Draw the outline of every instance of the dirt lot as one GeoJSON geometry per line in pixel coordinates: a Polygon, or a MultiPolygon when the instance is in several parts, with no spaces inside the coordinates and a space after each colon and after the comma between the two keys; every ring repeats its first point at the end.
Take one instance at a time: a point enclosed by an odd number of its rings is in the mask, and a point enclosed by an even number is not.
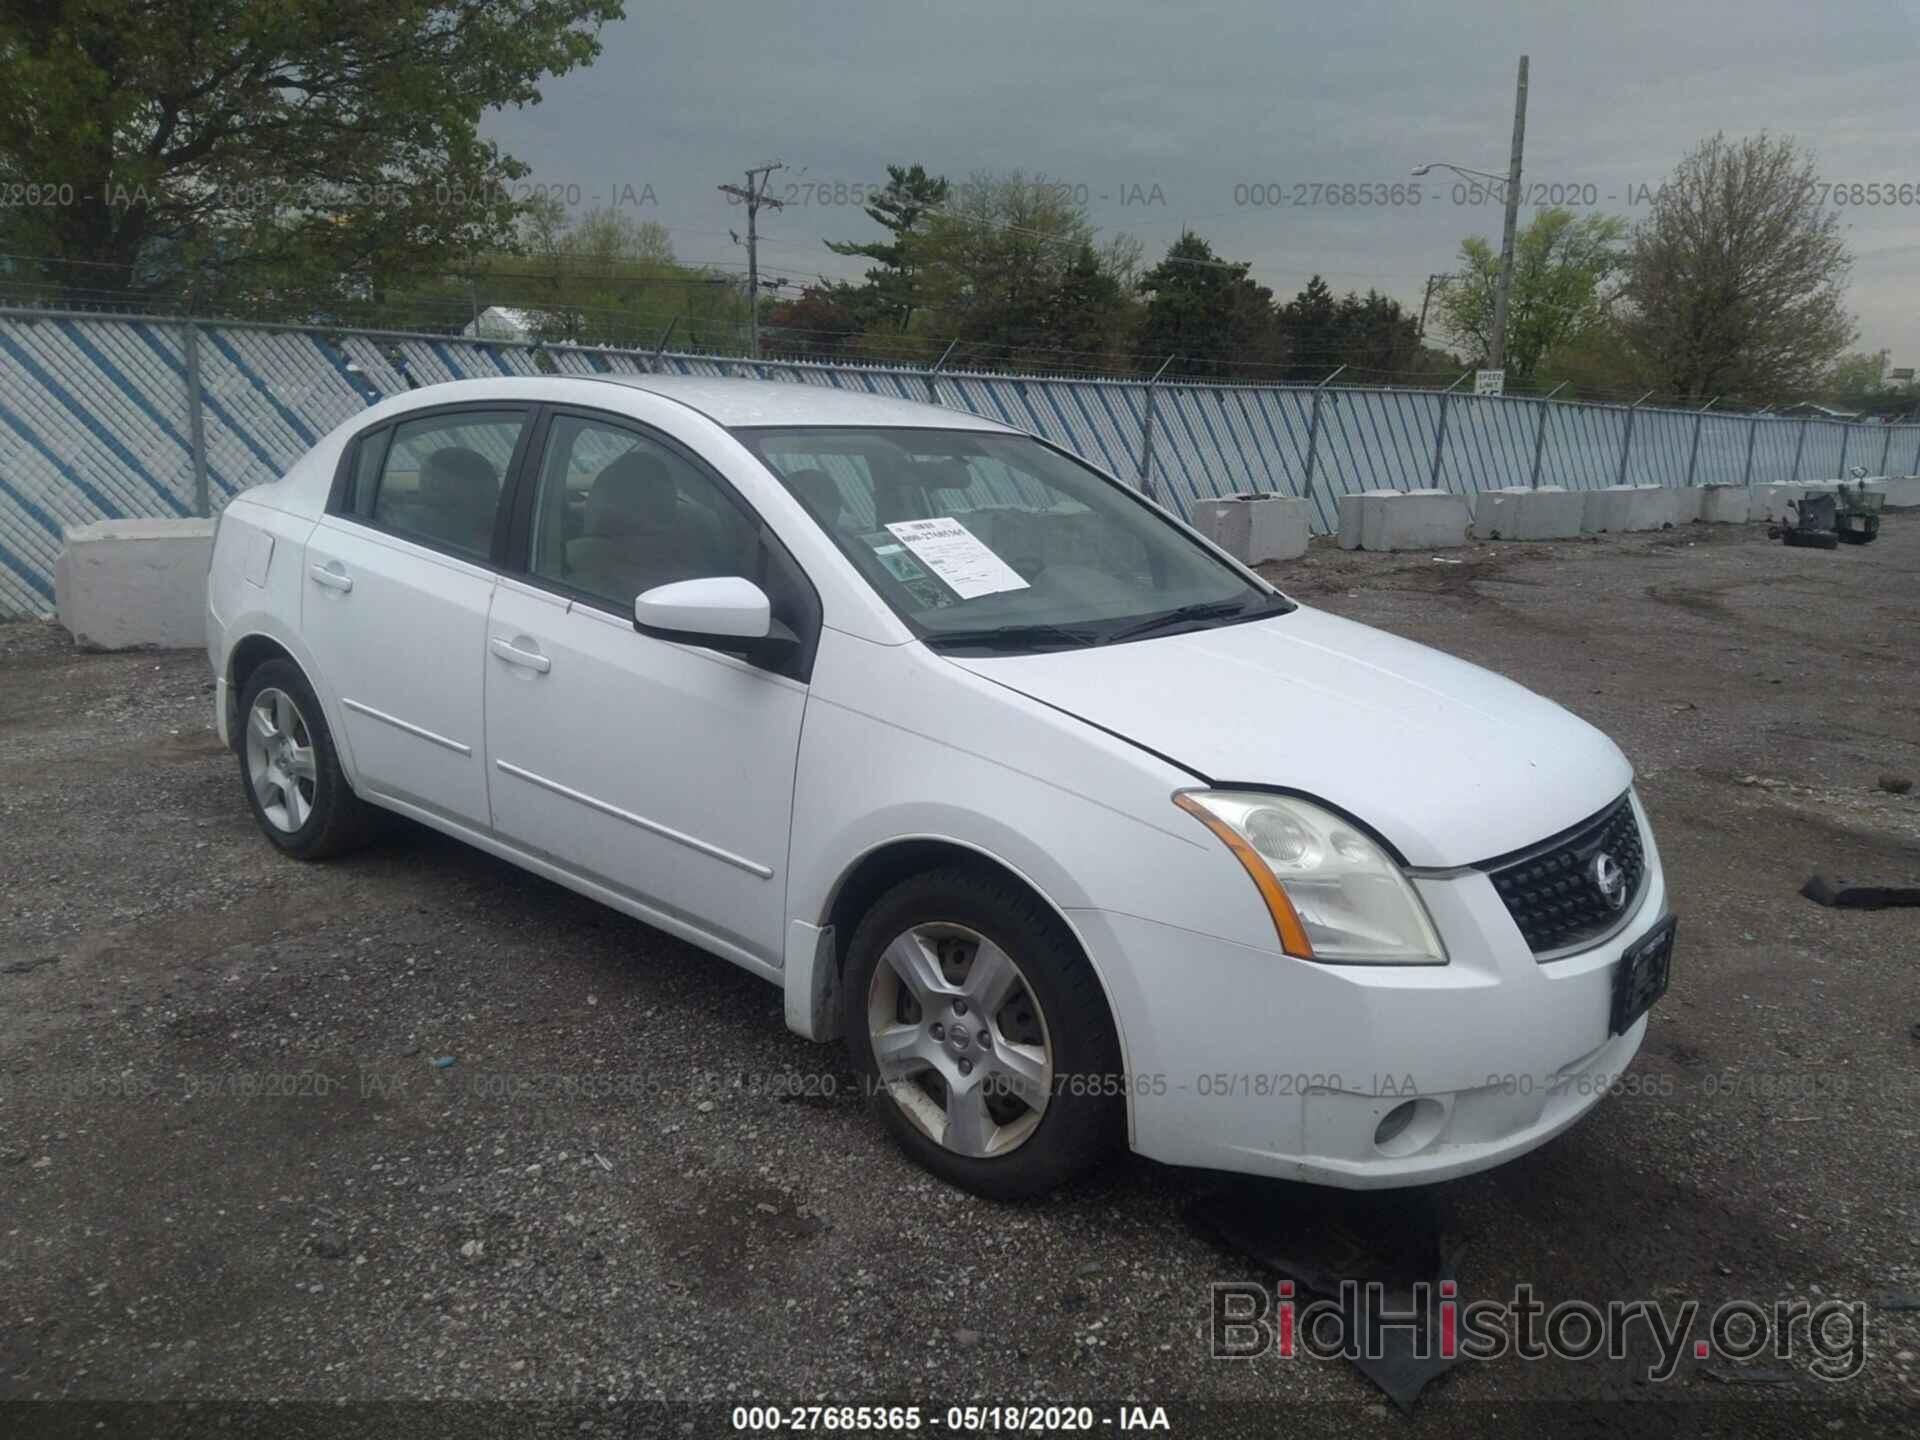
{"type": "MultiPolygon", "coordinates": [[[[255,831],[230,757],[211,734],[207,660],[198,653],[79,655],[51,625],[0,625],[0,1399],[117,1401],[540,1400],[569,1402],[566,1429],[688,1434],[726,1412],[649,1408],[652,1402],[1021,1401],[1260,1402],[1175,1431],[1271,1433],[1280,1400],[1344,1425],[1393,1420],[1377,1391],[1344,1362],[1209,1358],[1209,1284],[1273,1277],[1193,1224],[1192,1205],[1222,1182],[1129,1159],[1046,1205],[998,1207],[944,1189],[904,1163],[865,1115],[839,1057],[788,1034],[774,990],[671,939],[434,834],[405,826],[373,851],[324,867],[282,860],[255,831]],[[513,1076],[615,1077],[606,1094],[505,1096],[513,1076]],[[763,1082],[783,1072],[841,1077],[839,1094],[788,1100],[763,1082]]],[[[1392,557],[1317,550],[1277,576],[1304,600],[1491,665],[1556,699],[1615,736],[1635,763],[1682,919],[1675,978],[1633,1073],[1643,1081],[1534,1156],[1427,1196],[1455,1239],[1462,1297],[1504,1297],[1527,1282],[1545,1299],[1857,1299],[1869,1307],[1865,1371],[1839,1384],[1814,1379],[1804,1347],[1787,1359],[1685,1361],[1671,1382],[1647,1383],[1646,1359],[1467,1362],[1426,1391],[1407,1429],[1462,1434],[1517,1417],[1546,1430],[1547,1402],[1609,1402],[1594,1432],[1723,1420],[1745,1432],[1886,1434],[1920,1419],[1920,1119],[1920,910],[1822,910],[1795,894],[1811,871],[1920,882],[1920,791],[1892,794],[1879,781],[1920,777],[1920,518],[1894,517],[1871,548],[1788,551],[1750,527],[1392,557]]],[[[1337,1191],[1287,1197],[1330,1218],[1369,1213],[1337,1191]]],[[[13,1415],[49,1427],[86,1412],[54,1407],[13,1415]]]]}

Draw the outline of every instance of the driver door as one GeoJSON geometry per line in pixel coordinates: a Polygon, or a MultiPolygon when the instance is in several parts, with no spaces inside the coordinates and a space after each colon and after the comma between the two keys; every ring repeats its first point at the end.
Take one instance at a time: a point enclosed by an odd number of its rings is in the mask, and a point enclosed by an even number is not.
{"type": "Polygon", "coordinates": [[[526,536],[523,562],[495,588],[487,629],[485,732],[494,825],[502,837],[763,965],[778,966],[785,920],[785,875],[796,758],[807,693],[804,672],[783,675],[702,646],[662,641],[633,628],[634,597],[657,584],[712,575],[742,575],[767,588],[778,617],[804,637],[817,633],[818,604],[784,552],[722,479],[674,442],[630,422],[592,414],[551,411],[538,434],[515,529],[526,536]]]}

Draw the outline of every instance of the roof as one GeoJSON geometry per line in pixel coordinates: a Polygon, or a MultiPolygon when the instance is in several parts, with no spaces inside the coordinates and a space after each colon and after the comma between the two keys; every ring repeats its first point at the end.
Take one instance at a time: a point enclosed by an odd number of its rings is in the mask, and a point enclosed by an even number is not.
{"type": "Polygon", "coordinates": [[[818,384],[684,376],[623,375],[569,376],[651,392],[684,404],[724,426],[820,426],[937,428],[1008,432],[1010,427],[961,410],[818,384]]]}

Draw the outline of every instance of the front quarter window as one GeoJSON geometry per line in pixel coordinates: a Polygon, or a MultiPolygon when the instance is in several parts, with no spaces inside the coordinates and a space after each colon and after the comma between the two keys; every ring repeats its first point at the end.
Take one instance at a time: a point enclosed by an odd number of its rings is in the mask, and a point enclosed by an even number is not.
{"type": "Polygon", "coordinates": [[[1292,605],[1204,547],[1141,498],[1072,458],[1028,436],[958,430],[818,428],[740,430],[738,436],[786,486],[893,610],[931,647],[956,652],[999,652],[1105,644],[1282,613],[1292,605]]]}

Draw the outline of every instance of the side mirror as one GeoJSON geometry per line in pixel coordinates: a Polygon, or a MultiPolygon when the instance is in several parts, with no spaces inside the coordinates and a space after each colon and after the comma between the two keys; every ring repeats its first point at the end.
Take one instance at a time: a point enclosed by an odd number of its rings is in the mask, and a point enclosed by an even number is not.
{"type": "Polygon", "coordinates": [[[748,653],[772,643],[793,641],[792,631],[772,619],[770,601],[762,588],[741,576],[690,579],[656,587],[637,596],[634,606],[635,630],[664,640],[701,645],[733,653],[748,653]]]}

